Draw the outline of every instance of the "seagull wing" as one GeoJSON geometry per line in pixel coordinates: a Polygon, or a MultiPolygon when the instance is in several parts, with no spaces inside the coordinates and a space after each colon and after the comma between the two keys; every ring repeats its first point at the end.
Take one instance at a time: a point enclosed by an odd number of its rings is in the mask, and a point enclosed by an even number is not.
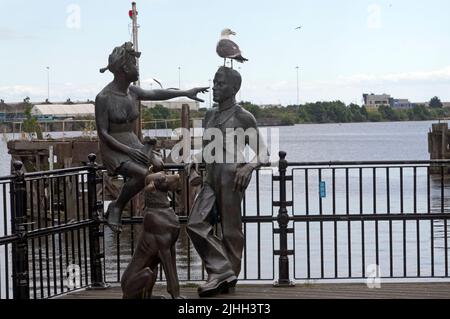
{"type": "Polygon", "coordinates": [[[242,53],[241,52],[238,45],[234,42],[230,40],[226,39],[221,39],[217,44],[216,51],[219,56],[223,58],[232,58],[240,55],[242,53]]]}

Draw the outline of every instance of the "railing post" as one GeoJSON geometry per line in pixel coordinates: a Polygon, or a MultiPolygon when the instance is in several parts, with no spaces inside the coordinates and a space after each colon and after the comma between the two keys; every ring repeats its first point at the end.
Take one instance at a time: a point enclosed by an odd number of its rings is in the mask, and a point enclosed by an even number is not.
{"type": "Polygon", "coordinates": [[[89,289],[104,289],[108,287],[104,280],[102,269],[103,266],[102,261],[102,257],[103,259],[105,254],[101,253],[100,238],[104,235],[100,228],[101,220],[100,215],[99,215],[102,209],[102,202],[97,202],[97,179],[96,174],[97,170],[96,157],[95,153],[88,156],[89,161],[88,166],[88,178],[87,182],[88,194],[88,207],[89,219],[95,222],[89,226],[89,240],[91,283],[89,289]]]}
{"type": "Polygon", "coordinates": [[[275,180],[279,180],[279,202],[275,204],[279,206],[277,220],[279,228],[274,230],[274,233],[279,233],[279,250],[275,250],[274,254],[279,256],[279,274],[278,279],[275,284],[275,286],[292,286],[295,284],[290,280],[289,271],[289,260],[288,256],[293,254],[293,251],[288,250],[288,233],[292,233],[292,229],[288,229],[289,218],[287,206],[292,205],[286,201],[286,182],[288,179],[286,175],[288,164],[286,159],[286,152],[280,151],[279,154],[279,177],[275,180]]]}
{"type": "Polygon", "coordinates": [[[13,164],[14,170],[13,174],[14,176],[11,187],[11,206],[12,210],[11,219],[11,229],[13,233],[19,236],[19,240],[13,243],[12,248],[13,272],[13,295],[14,299],[30,299],[29,286],[28,259],[28,248],[26,235],[27,229],[27,216],[26,212],[27,208],[27,196],[25,180],[23,170],[22,172],[23,163],[19,161],[14,161],[13,164]]]}

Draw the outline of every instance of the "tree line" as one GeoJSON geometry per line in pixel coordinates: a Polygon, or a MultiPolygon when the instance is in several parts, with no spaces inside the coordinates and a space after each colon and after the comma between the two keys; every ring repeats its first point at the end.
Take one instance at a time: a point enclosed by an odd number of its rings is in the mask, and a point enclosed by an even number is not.
{"type": "MultiPolygon", "coordinates": [[[[430,100],[429,107],[422,105],[415,105],[409,109],[398,109],[387,106],[381,106],[377,109],[367,109],[366,107],[355,104],[351,104],[347,105],[341,101],[307,103],[300,105],[289,105],[285,107],[273,107],[263,108],[256,104],[246,101],[239,103],[241,106],[254,115],[257,120],[266,122],[271,120],[282,125],[290,125],[308,123],[340,123],[363,122],[406,121],[414,121],[435,120],[443,118],[450,118],[450,108],[444,108],[439,98],[435,97],[430,100]]],[[[165,119],[180,120],[181,111],[168,109],[160,105],[157,105],[153,108],[143,110],[143,121],[146,122],[165,119]]],[[[191,118],[203,118],[207,110],[206,108],[201,108],[197,111],[190,111],[191,118]]],[[[168,124],[168,128],[172,128],[179,127],[180,123],[173,122],[168,124]]],[[[163,128],[163,121],[157,124],[157,128],[163,128]]],[[[148,128],[153,128],[156,124],[150,124],[148,128]]]]}
{"type": "Polygon", "coordinates": [[[285,125],[289,125],[305,123],[339,123],[362,122],[404,121],[415,121],[432,120],[450,117],[450,109],[444,107],[438,98],[433,98],[430,102],[430,108],[423,105],[415,105],[409,109],[398,109],[387,106],[381,106],[377,109],[367,109],[366,107],[355,104],[351,104],[347,105],[341,101],[323,102],[308,103],[301,105],[290,105],[286,107],[280,107],[262,108],[250,102],[242,102],[241,105],[255,116],[256,119],[265,119],[269,118],[281,120],[285,125]]]}

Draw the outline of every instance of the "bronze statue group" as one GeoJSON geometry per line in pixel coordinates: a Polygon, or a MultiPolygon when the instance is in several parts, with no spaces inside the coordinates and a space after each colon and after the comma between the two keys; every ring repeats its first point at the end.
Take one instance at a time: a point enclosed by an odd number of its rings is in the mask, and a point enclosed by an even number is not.
{"type": "MultiPolygon", "coordinates": [[[[179,232],[179,221],[168,200],[167,192],[179,188],[179,176],[164,173],[164,163],[153,141],[143,142],[139,132],[139,116],[137,100],[165,100],[181,96],[203,102],[196,94],[207,92],[208,87],[194,88],[186,91],[167,89],[145,90],[131,84],[139,78],[136,60],[141,54],[133,49],[133,45],[128,42],[113,50],[109,57],[108,64],[101,72],[108,70],[113,73],[114,79],[96,96],[95,113],[102,161],[110,175],[122,175],[126,180],[117,199],[110,203],[105,214],[105,222],[115,232],[121,232],[121,218],[124,207],[138,192],[145,191],[145,203],[143,227],[135,252],[130,263],[122,276],[121,283],[124,298],[151,298],[158,265],[162,264],[167,282],[167,290],[172,298],[180,298],[180,291],[176,267],[175,245],[179,232]]],[[[208,275],[206,282],[197,288],[200,298],[233,291],[240,273],[244,238],[242,230],[241,205],[244,193],[251,179],[253,170],[268,162],[268,153],[253,115],[237,104],[235,98],[240,88],[242,79],[239,73],[231,67],[222,66],[216,72],[213,84],[213,100],[218,105],[207,111],[204,121],[204,130],[213,129],[221,131],[224,137],[229,130],[253,131],[258,142],[254,160],[245,162],[240,155],[244,149],[224,138],[222,145],[224,149],[213,155],[213,160],[204,160],[206,172],[201,189],[195,199],[187,222],[187,232],[196,250],[203,261],[208,275]],[[240,150],[233,160],[217,157],[229,155],[229,147],[240,150]],[[219,223],[221,236],[214,232],[215,223],[219,223]]],[[[218,44],[217,51],[221,57],[244,61],[239,50],[233,52],[222,39],[218,44]]],[[[186,163],[186,171],[197,173],[191,164],[186,163]]],[[[203,150],[212,141],[203,138],[203,150]]],[[[255,148],[244,136],[245,145],[255,148]]]]}

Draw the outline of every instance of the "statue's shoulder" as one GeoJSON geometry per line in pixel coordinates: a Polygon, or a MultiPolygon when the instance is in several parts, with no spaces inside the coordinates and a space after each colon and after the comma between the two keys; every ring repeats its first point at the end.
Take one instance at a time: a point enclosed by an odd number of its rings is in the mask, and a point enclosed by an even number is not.
{"type": "Polygon", "coordinates": [[[256,127],[256,123],[257,123],[256,119],[253,114],[248,111],[239,105],[237,105],[236,108],[237,108],[236,113],[236,117],[247,127],[256,127]]]}
{"type": "Polygon", "coordinates": [[[215,113],[217,109],[218,108],[215,107],[207,109],[206,114],[205,112],[205,116],[207,115],[211,115],[215,113]]]}
{"type": "Polygon", "coordinates": [[[95,99],[96,103],[104,101],[107,99],[109,94],[107,92],[106,87],[102,89],[97,95],[95,99]]]}
{"type": "Polygon", "coordinates": [[[217,108],[210,108],[209,110],[208,108],[205,114],[205,120],[208,121],[208,119],[212,117],[216,112],[217,108]]]}

